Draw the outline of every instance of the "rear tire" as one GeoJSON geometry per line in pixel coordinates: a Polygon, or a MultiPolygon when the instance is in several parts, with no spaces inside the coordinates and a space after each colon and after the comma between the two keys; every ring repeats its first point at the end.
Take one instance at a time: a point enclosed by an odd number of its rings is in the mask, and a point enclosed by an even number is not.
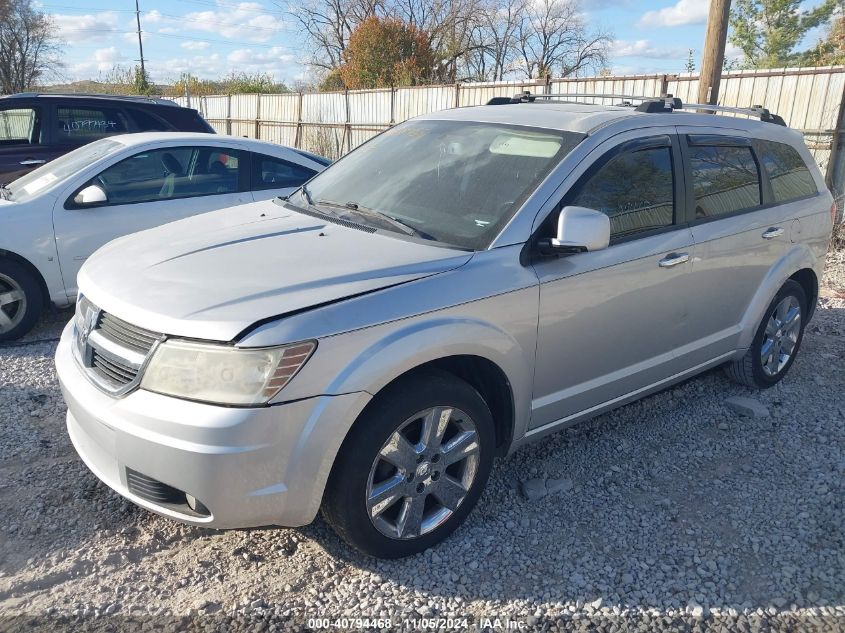
{"type": "Polygon", "coordinates": [[[44,296],[39,281],[27,267],[16,261],[8,259],[0,259],[0,342],[16,340],[31,330],[37,322],[41,315],[44,303],[44,296]]]}
{"type": "Polygon", "coordinates": [[[725,366],[726,373],[734,381],[747,386],[762,389],[770,388],[779,382],[787,373],[799,352],[803,337],[808,310],[808,301],[802,286],[793,280],[788,280],[775,297],[766,311],[749,349],[743,357],[725,366]]]}
{"type": "Polygon", "coordinates": [[[493,419],[487,404],[473,387],[448,373],[432,371],[408,376],[389,386],[375,398],[356,423],[346,440],[333,467],[322,506],[324,517],[342,539],[365,554],[380,558],[397,558],[419,553],[443,540],[462,524],[481,495],[491,469],[495,447],[493,419]]]}

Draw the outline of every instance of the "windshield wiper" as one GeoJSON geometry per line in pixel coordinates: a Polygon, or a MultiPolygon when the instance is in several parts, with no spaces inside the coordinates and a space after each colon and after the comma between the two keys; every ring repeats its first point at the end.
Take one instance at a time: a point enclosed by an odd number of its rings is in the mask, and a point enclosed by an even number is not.
{"type": "Polygon", "coordinates": [[[5,185],[0,185],[0,197],[5,200],[11,200],[13,195],[12,191],[5,185]]]}
{"type": "Polygon", "coordinates": [[[360,206],[356,203],[352,202],[348,202],[343,204],[327,200],[318,200],[316,204],[346,209],[353,213],[373,218],[387,224],[401,233],[410,236],[418,236],[427,239],[434,239],[430,236],[424,234],[414,227],[399,219],[382,212],[360,206]]]}
{"type": "Polygon", "coordinates": [[[301,190],[308,204],[313,207],[315,206],[313,199],[308,188],[306,184],[301,185],[301,190]]]}

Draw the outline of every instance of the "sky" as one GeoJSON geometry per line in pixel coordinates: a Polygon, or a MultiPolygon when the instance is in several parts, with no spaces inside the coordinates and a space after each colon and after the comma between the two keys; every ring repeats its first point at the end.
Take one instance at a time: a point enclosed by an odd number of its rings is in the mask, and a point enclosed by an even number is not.
{"type": "MultiPolygon", "coordinates": [[[[203,78],[218,78],[231,72],[268,73],[278,81],[290,84],[310,78],[305,43],[291,18],[272,0],[241,1],[235,0],[139,0],[146,66],[153,80],[159,83],[175,81],[185,71],[203,78]]],[[[613,33],[610,67],[614,74],[663,73],[684,72],[690,48],[699,64],[710,0],[582,0],[582,7],[589,23],[613,33]]],[[[139,58],[134,0],[37,0],[39,8],[53,16],[63,42],[63,67],[57,80],[70,81],[102,77],[116,66],[132,67],[139,58]]],[[[739,52],[729,45],[727,56],[736,56],[739,52]]]]}

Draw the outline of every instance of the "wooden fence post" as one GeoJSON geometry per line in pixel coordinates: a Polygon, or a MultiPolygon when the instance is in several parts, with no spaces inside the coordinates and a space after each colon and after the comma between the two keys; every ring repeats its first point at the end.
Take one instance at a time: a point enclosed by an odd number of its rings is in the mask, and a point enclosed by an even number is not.
{"type": "Polygon", "coordinates": [[[302,134],[302,120],[303,98],[303,93],[299,91],[298,96],[298,102],[297,113],[296,130],[294,143],[294,147],[301,148],[302,134]]]}
{"type": "Polygon", "coordinates": [[[256,116],[254,124],[254,135],[255,139],[260,139],[260,131],[261,109],[261,93],[258,93],[257,95],[256,116]]]}
{"type": "Polygon", "coordinates": [[[230,136],[232,132],[231,119],[231,100],[232,94],[227,94],[227,104],[226,127],[226,134],[230,136]]]}

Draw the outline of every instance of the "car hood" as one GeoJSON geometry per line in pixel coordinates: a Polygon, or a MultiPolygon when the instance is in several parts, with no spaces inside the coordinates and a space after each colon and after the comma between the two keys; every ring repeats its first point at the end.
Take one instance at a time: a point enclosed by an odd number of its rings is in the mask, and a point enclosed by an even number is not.
{"type": "Polygon", "coordinates": [[[137,326],[172,335],[211,340],[233,340],[246,329],[259,322],[440,273],[461,266],[472,258],[470,252],[434,246],[340,225],[299,213],[272,200],[204,214],[114,240],[91,256],[79,272],[79,290],[101,308],[137,326]]]}

